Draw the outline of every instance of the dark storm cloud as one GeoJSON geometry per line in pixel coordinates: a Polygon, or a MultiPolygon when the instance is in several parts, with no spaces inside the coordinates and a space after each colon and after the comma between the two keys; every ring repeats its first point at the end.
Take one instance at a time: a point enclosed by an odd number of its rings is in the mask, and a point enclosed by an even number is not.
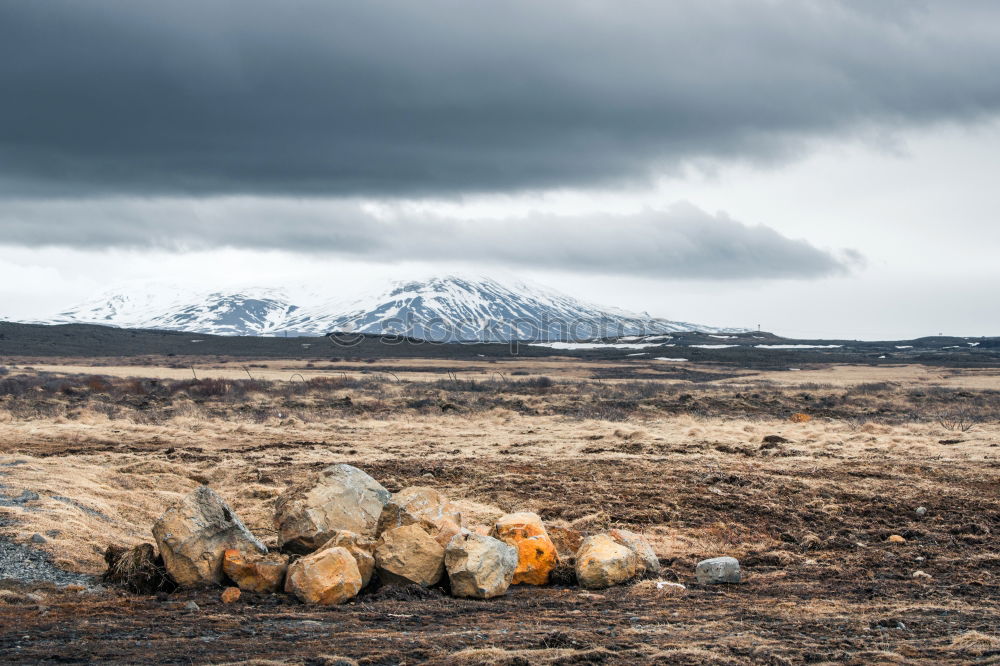
{"type": "Polygon", "coordinates": [[[436,195],[637,181],[697,158],[776,159],[796,153],[802,140],[916,123],[971,120],[996,113],[1000,100],[1000,6],[991,0],[880,1],[614,0],[514,0],[486,5],[459,0],[176,0],[155,3],[130,0],[49,0],[0,3],[0,191],[8,196],[199,193],[436,195]]]}
{"type": "Polygon", "coordinates": [[[628,215],[553,216],[539,215],[499,220],[467,220],[422,212],[398,206],[373,206],[345,201],[240,198],[217,199],[117,200],[71,200],[0,202],[0,225],[7,243],[31,247],[62,246],[94,250],[109,248],[195,250],[224,247],[318,253],[374,262],[395,262],[405,259],[435,262],[471,262],[507,266],[651,277],[705,279],[810,278],[846,272],[862,259],[853,251],[831,252],[785,236],[768,227],[747,225],[722,215],[712,215],[684,202],[664,210],[628,215]]]}

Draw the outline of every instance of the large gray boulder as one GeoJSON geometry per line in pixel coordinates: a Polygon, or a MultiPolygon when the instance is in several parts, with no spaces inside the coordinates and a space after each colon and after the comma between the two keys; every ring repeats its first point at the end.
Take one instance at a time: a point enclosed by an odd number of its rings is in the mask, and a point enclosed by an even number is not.
{"type": "Polygon", "coordinates": [[[267,554],[267,547],[253,536],[225,501],[207,486],[202,486],[168,508],[153,525],[152,531],[168,573],[180,587],[222,584],[225,579],[223,568],[223,555],[228,548],[250,553],[267,554]]]}
{"type": "Polygon", "coordinates": [[[485,599],[503,595],[511,584],[518,564],[518,552],[516,548],[494,538],[466,531],[452,537],[445,551],[445,565],[449,578],[452,594],[456,596],[485,599]]]}
{"type": "Polygon", "coordinates": [[[349,531],[364,537],[374,538],[382,509],[392,494],[362,470],[347,464],[339,464],[328,467],[288,490],[277,499],[274,523],[278,531],[279,545],[286,550],[299,553],[311,553],[327,542],[339,531],[349,531]]]}

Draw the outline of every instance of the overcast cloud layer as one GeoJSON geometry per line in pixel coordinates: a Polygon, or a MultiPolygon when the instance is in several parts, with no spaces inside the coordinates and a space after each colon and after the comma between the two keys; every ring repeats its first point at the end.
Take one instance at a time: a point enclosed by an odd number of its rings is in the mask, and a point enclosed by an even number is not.
{"type": "Polygon", "coordinates": [[[850,250],[833,253],[784,236],[765,226],[752,226],[681,203],[666,210],[627,215],[558,216],[536,215],[483,223],[406,210],[398,206],[372,206],[354,202],[244,198],[200,200],[103,200],[0,203],[0,221],[6,243],[30,247],[71,247],[96,250],[115,248],[188,251],[224,247],[321,253],[376,262],[392,262],[407,258],[434,261],[483,262],[487,264],[639,276],[690,279],[811,278],[843,273],[861,260],[859,254],[850,250]]]}
{"type": "Polygon", "coordinates": [[[852,136],[941,121],[965,122],[995,114],[1000,106],[1000,11],[995,0],[858,0],[854,1],[634,0],[511,0],[484,7],[462,0],[370,0],[334,3],[327,0],[176,0],[154,3],[126,0],[44,0],[0,4],[0,192],[10,196],[125,194],[424,195],[545,188],[635,181],[701,158],[768,160],[794,155],[810,137],[852,136]]]}

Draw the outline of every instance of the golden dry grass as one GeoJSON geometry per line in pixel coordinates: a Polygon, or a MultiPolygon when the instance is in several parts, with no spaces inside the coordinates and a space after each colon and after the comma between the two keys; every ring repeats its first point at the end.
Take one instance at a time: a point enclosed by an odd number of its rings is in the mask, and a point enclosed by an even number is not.
{"type": "MultiPolygon", "coordinates": [[[[793,423],[783,402],[775,414],[744,417],[636,409],[613,421],[557,413],[573,400],[597,402],[602,384],[571,383],[591,370],[584,365],[565,370],[560,390],[508,392],[499,397],[520,402],[519,408],[477,404],[474,392],[462,410],[403,408],[411,395],[435,395],[435,406],[464,398],[419,373],[372,388],[278,397],[262,389],[238,399],[175,396],[165,416],[150,420],[132,406],[116,417],[97,409],[93,400],[67,405],[73,396],[39,394],[37,400],[60,408],[19,413],[11,402],[0,401],[0,483],[9,498],[30,490],[40,499],[2,508],[3,536],[27,544],[35,533],[47,536],[43,548],[59,566],[79,572],[101,573],[105,546],[151,541],[150,526],[167,504],[205,482],[227,499],[255,534],[273,541],[272,502],[286,487],[321,466],[345,461],[367,470],[391,490],[415,484],[436,486],[458,502],[468,523],[489,524],[500,512],[532,510],[554,523],[594,532],[619,524],[645,533],[666,566],[664,578],[691,586],[684,592],[646,582],[595,594],[569,589],[522,590],[493,605],[444,600],[365,602],[340,620],[344,652],[360,662],[420,653],[431,663],[568,663],[599,659],[619,664],[619,648],[628,663],[741,663],[851,660],[858,663],[953,662],[996,658],[999,640],[991,626],[1000,611],[996,520],[1000,517],[1000,425],[994,418],[959,433],[931,417],[892,421],[819,416],[793,423]],[[704,590],[693,586],[692,567],[702,557],[726,554],[743,560],[746,583],[735,590],[704,590]],[[348,393],[357,405],[381,405],[380,409],[330,410],[323,405],[348,393]],[[904,545],[885,542],[892,532],[908,536],[904,545]],[[917,505],[930,508],[926,520],[915,515],[917,505]],[[789,441],[770,445],[767,435],[779,435],[789,441]],[[912,578],[918,568],[932,578],[912,578]],[[245,407],[266,408],[261,417],[245,407]],[[432,623],[415,624],[424,613],[432,623]]],[[[926,369],[882,368],[882,375],[831,368],[827,375],[788,372],[806,383],[775,389],[790,401],[806,391],[822,397],[815,384],[898,382],[900,386],[962,385],[970,390],[998,389],[996,374],[968,371],[922,382],[926,369]]],[[[271,640],[281,642],[290,615],[306,622],[329,622],[318,610],[281,607],[271,640]]],[[[732,386],[691,388],[702,407],[736,399],[732,386]]],[[[890,389],[872,403],[863,394],[846,408],[891,407],[905,396],[890,389]]],[[[226,633],[241,607],[213,610],[204,620],[226,633]]],[[[284,650],[328,651],[318,641],[289,635],[284,650]]],[[[81,601],[65,601],[66,632],[89,632],[72,618],[81,601]]],[[[235,661],[243,643],[237,634],[216,661],[235,661]]],[[[121,371],[168,378],[173,369],[125,367],[121,371]]],[[[99,600],[102,616],[120,619],[119,601],[99,600]]],[[[163,607],[144,606],[162,622],[182,621],[163,607]]],[[[264,611],[248,605],[241,623],[258,622],[264,611]]],[[[0,605],[13,608],[24,599],[13,592],[0,605]]],[[[183,652],[183,644],[156,638],[164,648],[183,652]]],[[[306,663],[298,653],[276,659],[283,663],[306,663]]],[[[58,626],[39,616],[38,622],[58,634],[58,626]]]]}

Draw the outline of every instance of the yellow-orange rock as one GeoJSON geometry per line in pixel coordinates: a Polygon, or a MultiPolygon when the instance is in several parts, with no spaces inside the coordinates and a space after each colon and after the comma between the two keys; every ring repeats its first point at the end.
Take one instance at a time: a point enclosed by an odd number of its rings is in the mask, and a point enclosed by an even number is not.
{"type": "Polygon", "coordinates": [[[342,547],[349,551],[355,559],[362,578],[362,587],[366,587],[369,583],[375,570],[375,561],[374,557],[375,541],[350,531],[342,530],[335,533],[331,539],[322,546],[320,550],[333,547],[342,547]]]}
{"type": "Polygon", "coordinates": [[[804,413],[793,413],[790,418],[791,422],[800,423],[808,422],[812,420],[812,416],[804,413]]]}
{"type": "Polygon", "coordinates": [[[606,533],[586,538],[576,556],[576,567],[577,580],[582,587],[593,589],[602,589],[625,582],[636,577],[641,570],[640,558],[634,550],[617,542],[606,533]]]}
{"type": "Polygon", "coordinates": [[[223,559],[223,570],[226,576],[235,583],[242,590],[265,594],[277,592],[282,589],[288,566],[286,556],[279,554],[270,554],[263,556],[252,554],[248,555],[237,549],[229,549],[224,552],[223,559]]]}
{"type": "Polygon", "coordinates": [[[886,540],[890,543],[905,543],[906,539],[900,535],[893,534],[886,540]]]}
{"type": "Polygon", "coordinates": [[[342,546],[323,549],[295,561],[289,567],[284,591],[295,596],[302,602],[327,605],[340,604],[356,596],[362,587],[362,578],[353,555],[342,546]]]}
{"type": "Polygon", "coordinates": [[[240,599],[241,595],[241,590],[237,587],[229,587],[224,590],[220,596],[221,601],[225,604],[229,604],[234,603],[240,599]]]}
{"type": "Polygon", "coordinates": [[[541,519],[537,514],[525,512],[505,515],[495,523],[492,536],[516,548],[518,552],[518,563],[512,583],[519,584],[544,585],[548,583],[551,572],[556,568],[558,561],[556,548],[546,531],[541,519]]]}
{"type": "Polygon", "coordinates": [[[385,530],[380,537],[375,552],[375,558],[380,580],[385,584],[394,585],[416,584],[427,587],[440,581],[445,572],[445,550],[438,542],[425,523],[421,522],[385,530]]]}

